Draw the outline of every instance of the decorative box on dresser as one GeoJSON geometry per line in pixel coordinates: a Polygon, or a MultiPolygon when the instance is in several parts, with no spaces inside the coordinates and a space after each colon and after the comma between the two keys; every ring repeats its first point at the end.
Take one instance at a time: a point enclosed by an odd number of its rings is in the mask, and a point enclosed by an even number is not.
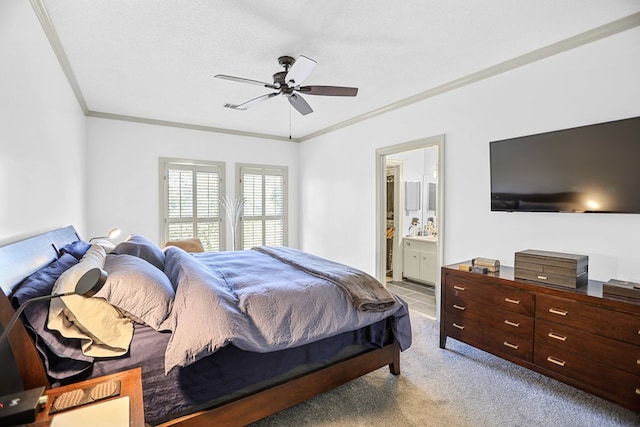
{"type": "Polygon", "coordinates": [[[599,396],[640,413],[640,302],[602,295],[602,282],[590,280],[587,285],[575,289],[514,279],[514,269],[502,266],[497,273],[481,274],[458,270],[459,263],[441,268],[442,304],[440,328],[440,347],[445,348],[448,336],[535,371],[599,396]]]}

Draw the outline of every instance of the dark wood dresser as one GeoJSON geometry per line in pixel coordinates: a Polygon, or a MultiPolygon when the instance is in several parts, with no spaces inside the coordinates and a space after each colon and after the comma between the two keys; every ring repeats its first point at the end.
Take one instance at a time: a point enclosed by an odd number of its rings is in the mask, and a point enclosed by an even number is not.
{"type": "Polygon", "coordinates": [[[603,297],[602,282],[592,281],[576,289],[528,282],[514,279],[514,269],[502,266],[499,272],[484,275],[458,270],[458,264],[441,267],[442,304],[440,330],[440,347],[445,349],[447,337],[451,337],[515,363],[616,403],[640,413],[640,303],[621,298],[603,297]]]}

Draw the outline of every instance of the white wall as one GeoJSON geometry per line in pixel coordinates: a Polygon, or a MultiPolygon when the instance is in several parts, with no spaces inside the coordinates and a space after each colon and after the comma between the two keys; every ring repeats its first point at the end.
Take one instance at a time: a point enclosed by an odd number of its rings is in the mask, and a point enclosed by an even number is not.
{"type": "MultiPolygon", "coordinates": [[[[514,251],[531,248],[581,253],[590,255],[590,277],[605,280],[612,277],[640,281],[640,215],[597,214],[593,215],[526,213],[520,214],[490,213],[488,141],[640,115],[640,58],[636,52],[640,41],[640,29],[635,29],[352,126],[298,145],[289,143],[108,120],[84,118],[30,5],[24,0],[3,0],[0,4],[0,170],[0,242],[73,223],[84,237],[100,235],[116,224],[126,233],[135,232],[159,239],[158,156],[226,161],[228,177],[233,177],[235,162],[289,165],[290,244],[371,272],[375,272],[375,149],[445,133],[445,264],[477,256],[499,258],[503,264],[512,265],[514,251]]],[[[227,194],[234,194],[233,179],[227,180],[227,194]]]]}
{"type": "Polygon", "coordinates": [[[86,223],[85,206],[85,119],[46,37],[29,2],[22,0],[1,0],[0,5],[0,109],[0,230],[0,245],[65,225],[74,224],[80,233],[84,233],[86,223]]]}
{"type": "MultiPolygon", "coordinates": [[[[284,141],[266,140],[185,129],[96,118],[87,118],[87,159],[89,192],[88,197],[88,236],[102,236],[115,225],[124,231],[118,241],[132,233],[144,235],[161,244],[160,240],[159,173],[159,158],[163,157],[226,162],[226,195],[235,196],[235,175],[236,163],[248,163],[287,166],[289,182],[289,246],[298,247],[298,144],[284,141]]],[[[227,248],[231,247],[230,231],[226,231],[227,248]]]]}
{"type": "Polygon", "coordinates": [[[301,248],[358,267],[374,275],[376,258],[375,189],[375,149],[445,133],[445,246],[444,263],[452,263],[478,256],[500,259],[504,265],[513,265],[514,251],[530,248],[590,255],[590,278],[602,280],[615,278],[640,281],[640,215],[594,214],[501,213],[490,211],[488,141],[630,117],[640,116],[640,57],[637,53],[640,42],[640,29],[637,28],[576,49],[317,138],[301,145],[301,248]]]}

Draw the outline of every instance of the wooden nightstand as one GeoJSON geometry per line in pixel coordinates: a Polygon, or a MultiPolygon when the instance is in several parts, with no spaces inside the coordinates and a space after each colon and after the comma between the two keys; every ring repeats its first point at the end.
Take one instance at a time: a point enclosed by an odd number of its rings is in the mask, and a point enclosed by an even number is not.
{"type": "MultiPolygon", "coordinates": [[[[100,377],[80,382],[57,388],[46,390],[45,394],[49,397],[45,408],[37,414],[35,423],[28,425],[38,427],[50,425],[52,420],[57,414],[48,415],[55,397],[67,392],[79,389],[84,389],[108,381],[120,380],[120,395],[94,403],[96,404],[127,396],[129,399],[129,405],[130,427],[145,427],[141,371],[140,367],[130,370],[100,377]]],[[[79,407],[83,408],[91,406],[93,404],[89,404],[79,407]]],[[[72,410],[59,412],[60,415],[72,410]]]]}

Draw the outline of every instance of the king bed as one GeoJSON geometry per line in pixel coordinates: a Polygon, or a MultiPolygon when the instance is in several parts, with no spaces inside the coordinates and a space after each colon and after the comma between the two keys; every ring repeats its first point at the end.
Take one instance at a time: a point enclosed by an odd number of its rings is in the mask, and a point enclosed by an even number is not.
{"type": "Polygon", "coordinates": [[[132,236],[107,252],[102,246],[82,241],[72,225],[0,247],[0,322],[4,328],[18,306],[28,299],[45,294],[68,292],[87,269],[102,268],[109,274],[105,285],[92,299],[76,295],[30,305],[8,337],[24,389],[58,386],[141,366],[142,372],[145,420],[149,425],[246,425],[387,365],[394,376],[400,374],[399,353],[412,344],[407,305],[365,273],[291,248],[258,247],[247,251],[215,253],[188,253],[177,247],[161,248],[142,236],[132,236]]]}

